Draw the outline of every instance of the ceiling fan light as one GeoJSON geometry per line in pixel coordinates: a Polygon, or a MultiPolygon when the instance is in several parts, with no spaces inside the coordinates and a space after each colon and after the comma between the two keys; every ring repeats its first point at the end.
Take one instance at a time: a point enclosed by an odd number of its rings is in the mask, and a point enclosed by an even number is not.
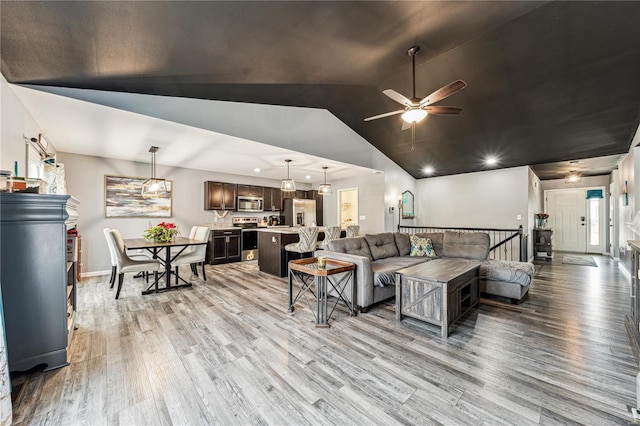
{"type": "Polygon", "coordinates": [[[401,115],[401,117],[405,122],[410,123],[416,123],[422,121],[427,115],[427,111],[417,108],[419,109],[410,109],[405,112],[401,115]]]}

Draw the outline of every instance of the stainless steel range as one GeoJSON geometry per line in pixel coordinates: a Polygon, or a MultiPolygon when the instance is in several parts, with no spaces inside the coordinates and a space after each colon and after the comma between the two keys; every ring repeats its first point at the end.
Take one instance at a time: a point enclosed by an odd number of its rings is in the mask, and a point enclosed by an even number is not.
{"type": "Polygon", "coordinates": [[[256,217],[233,217],[232,222],[233,226],[242,228],[241,246],[242,256],[242,261],[257,260],[258,258],[258,234],[257,227],[260,220],[256,217]]]}

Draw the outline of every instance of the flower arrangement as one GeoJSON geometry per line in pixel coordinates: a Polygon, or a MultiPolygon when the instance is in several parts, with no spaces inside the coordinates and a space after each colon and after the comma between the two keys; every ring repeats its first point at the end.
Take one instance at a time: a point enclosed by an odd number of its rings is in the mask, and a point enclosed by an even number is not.
{"type": "Polygon", "coordinates": [[[549,218],[549,214],[543,213],[537,213],[536,216],[538,219],[547,219],[549,218]]]}
{"type": "Polygon", "coordinates": [[[152,240],[156,242],[170,242],[172,238],[178,234],[178,229],[174,223],[168,222],[162,222],[155,226],[151,226],[146,230],[145,230],[143,235],[145,239],[152,240]]]}

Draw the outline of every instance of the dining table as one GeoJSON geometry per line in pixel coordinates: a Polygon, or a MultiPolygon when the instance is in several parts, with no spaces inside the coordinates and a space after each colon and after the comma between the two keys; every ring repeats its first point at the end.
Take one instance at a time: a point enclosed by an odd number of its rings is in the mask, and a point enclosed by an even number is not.
{"type": "Polygon", "coordinates": [[[142,238],[124,239],[124,243],[126,250],[145,250],[152,254],[154,259],[159,260],[163,265],[165,270],[147,289],[142,292],[143,295],[167,291],[185,287],[191,287],[192,283],[186,281],[182,278],[172,271],[172,262],[190,246],[206,245],[208,241],[201,241],[179,236],[173,238],[168,242],[158,242],[142,238]],[[159,287],[158,283],[164,276],[165,287],[159,287]],[[171,285],[171,275],[176,275],[176,284],[171,285]],[[178,279],[183,280],[183,284],[178,284],[178,279]],[[164,251],[164,258],[162,255],[161,251],[164,251]],[[172,248],[177,249],[172,252],[172,248]]]}

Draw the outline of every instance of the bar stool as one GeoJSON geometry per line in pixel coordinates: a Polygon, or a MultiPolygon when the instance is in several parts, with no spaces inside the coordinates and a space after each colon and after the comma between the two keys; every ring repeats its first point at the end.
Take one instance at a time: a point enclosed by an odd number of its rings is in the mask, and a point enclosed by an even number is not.
{"type": "Polygon", "coordinates": [[[360,229],[359,225],[348,225],[346,228],[346,237],[348,238],[355,237],[359,235],[359,229],[360,229]]]}
{"type": "Polygon", "coordinates": [[[329,226],[325,227],[324,234],[324,240],[317,243],[317,249],[324,250],[328,249],[328,243],[333,240],[338,239],[340,236],[341,230],[341,226],[329,226]]]}
{"type": "Polygon", "coordinates": [[[298,258],[311,257],[316,249],[318,235],[319,231],[319,227],[300,227],[298,231],[299,235],[299,241],[296,243],[290,243],[285,246],[287,269],[290,257],[290,253],[298,253],[298,258]]]}

